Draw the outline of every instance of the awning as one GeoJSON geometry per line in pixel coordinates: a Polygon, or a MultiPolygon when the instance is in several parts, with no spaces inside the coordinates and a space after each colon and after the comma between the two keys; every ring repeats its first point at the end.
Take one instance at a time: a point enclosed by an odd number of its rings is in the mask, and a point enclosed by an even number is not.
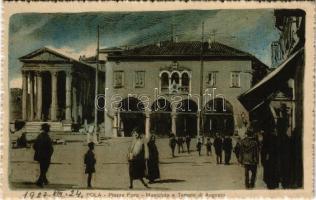
{"type": "Polygon", "coordinates": [[[254,110],[264,103],[274,92],[278,90],[282,83],[284,83],[294,76],[297,68],[297,61],[303,56],[304,52],[304,48],[301,48],[290,56],[290,57],[274,70],[251,88],[239,96],[238,99],[245,108],[250,112],[254,110]]]}

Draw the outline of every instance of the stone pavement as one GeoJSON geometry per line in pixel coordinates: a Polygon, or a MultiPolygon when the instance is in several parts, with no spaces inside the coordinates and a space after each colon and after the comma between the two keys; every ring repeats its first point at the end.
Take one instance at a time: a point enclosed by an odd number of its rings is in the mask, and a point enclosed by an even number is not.
{"type": "MultiPolygon", "coordinates": [[[[175,158],[171,157],[170,149],[168,145],[168,139],[157,139],[157,144],[160,155],[160,164],[161,180],[157,183],[150,185],[152,190],[217,190],[244,189],[244,168],[237,164],[234,153],[232,156],[232,165],[217,165],[216,162],[213,148],[213,155],[208,157],[204,145],[202,151],[202,156],[198,156],[198,152],[194,151],[190,154],[186,153],[176,154],[175,158]]],[[[127,152],[131,138],[115,138],[104,141],[102,144],[96,146],[95,151],[97,161],[96,168],[96,172],[93,176],[93,189],[100,189],[124,190],[128,189],[129,183],[128,171],[127,152]]],[[[87,149],[87,145],[84,141],[86,137],[82,137],[83,141],[69,142],[65,145],[55,145],[51,165],[48,172],[48,178],[50,182],[49,188],[57,188],[61,189],[66,188],[86,188],[86,176],[84,172],[83,156],[87,149]]],[[[12,188],[37,188],[34,184],[39,173],[39,166],[33,159],[34,152],[32,148],[22,149],[12,149],[10,153],[11,161],[9,168],[10,172],[9,179],[12,188]]],[[[258,167],[258,172],[256,186],[257,189],[266,189],[265,185],[262,180],[262,167],[258,167]]],[[[145,190],[144,186],[138,181],[134,181],[134,190],[145,190]]],[[[191,143],[191,149],[195,150],[195,140],[193,139],[191,143]]]]}

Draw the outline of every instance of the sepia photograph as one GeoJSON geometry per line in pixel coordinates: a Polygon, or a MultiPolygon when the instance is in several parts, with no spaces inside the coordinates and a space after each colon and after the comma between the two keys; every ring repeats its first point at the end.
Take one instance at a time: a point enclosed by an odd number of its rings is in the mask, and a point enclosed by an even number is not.
{"type": "MultiPolygon", "coordinates": [[[[304,153],[306,133],[312,138],[313,133],[305,127],[306,112],[311,113],[314,107],[307,108],[305,103],[306,97],[306,29],[307,25],[306,10],[297,8],[210,9],[159,10],[155,11],[106,11],[68,12],[64,11],[18,12],[8,17],[8,67],[8,133],[2,133],[8,137],[7,177],[9,190],[21,191],[44,190],[139,191],[151,192],[158,191],[271,191],[304,190],[304,180],[309,179],[312,174],[307,174],[304,153]]],[[[25,193],[25,197],[33,198],[29,193],[25,193]]]]}

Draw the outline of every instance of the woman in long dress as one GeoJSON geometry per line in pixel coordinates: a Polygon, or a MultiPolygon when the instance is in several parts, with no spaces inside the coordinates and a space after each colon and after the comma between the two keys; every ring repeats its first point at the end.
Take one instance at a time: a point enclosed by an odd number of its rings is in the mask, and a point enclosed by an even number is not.
{"type": "Polygon", "coordinates": [[[149,183],[154,183],[155,180],[160,178],[159,161],[159,154],[155,141],[155,137],[156,136],[152,135],[147,145],[148,145],[149,157],[147,162],[148,172],[147,178],[149,181],[149,183]]]}
{"type": "Polygon", "coordinates": [[[149,187],[148,186],[143,179],[145,177],[146,165],[145,151],[148,151],[146,146],[144,143],[143,139],[143,135],[139,134],[135,131],[133,135],[134,135],[134,137],[131,145],[129,149],[128,159],[129,163],[130,188],[131,190],[133,187],[133,180],[137,180],[136,179],[140,180],[145,187],[149,187]]]}

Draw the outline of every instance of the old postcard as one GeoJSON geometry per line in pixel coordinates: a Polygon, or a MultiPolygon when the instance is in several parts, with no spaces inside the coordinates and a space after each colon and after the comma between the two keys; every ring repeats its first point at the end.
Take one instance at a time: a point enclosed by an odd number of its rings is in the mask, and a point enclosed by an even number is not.
{"type": "Polygon", "coordinates": [[[314,86],[315,2],[266,3],[244,2],[207,3],[199,2],[132,3],[128,2],[29,2],[5,2],[3,13],[3,45],[2,80],[4,95],[2,105],[2,191],[5,198],[24,198],[28,199],[47,198],[158,198],[181,199],[187,198],[300,197],[311,198],[313,194],[314,132],[314,86]]]}

